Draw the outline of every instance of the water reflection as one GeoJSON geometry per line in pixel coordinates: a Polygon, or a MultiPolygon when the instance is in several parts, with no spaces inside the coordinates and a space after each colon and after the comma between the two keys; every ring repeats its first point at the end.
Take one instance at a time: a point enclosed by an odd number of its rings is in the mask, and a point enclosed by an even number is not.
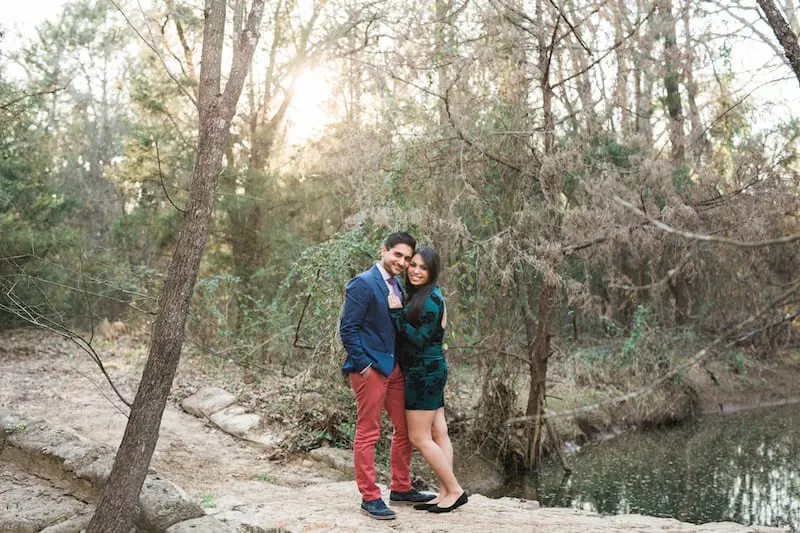
{"type": "Polygon", "coordinates": [[[788,526],[794,531],[800,531],[800,408],[795,405],[708,419],[676,429],[643,432],[588,446],[570,458],[573,474],[566,478],[557,464],[546,465],[538,476],[532,475],[508,484],[499,494],[539,500],[544,506],[561,506],[613,514],[633,513],[674,518],[693,523],[731,521],[749,525],[788,526]]]}

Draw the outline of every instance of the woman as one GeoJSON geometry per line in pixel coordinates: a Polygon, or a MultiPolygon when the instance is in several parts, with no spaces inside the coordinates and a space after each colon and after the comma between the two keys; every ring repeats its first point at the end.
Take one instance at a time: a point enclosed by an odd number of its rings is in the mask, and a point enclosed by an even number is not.
{"type": "Polygon", "coordinates": [[[444,412],[444,392],[448,371],[443,349],[445,318],[445,301],[436,283],[440,269],[440,260],[437,252],[432,248],[427,247],[416,250],[407,269],[407,304],[404,308],[399,298],[390,293],[389,298],[390,314],[400,340],[398,352],[405,376],[405,404],[409,438],[413,446],[419,450],[439,478],[440,490],[438,498],[429,503],[414,505],[415,509],[438,513],[449,512],[467,503],[468,495],[460,486],[453,472],[453,448],[448,435],[444,412]]]}

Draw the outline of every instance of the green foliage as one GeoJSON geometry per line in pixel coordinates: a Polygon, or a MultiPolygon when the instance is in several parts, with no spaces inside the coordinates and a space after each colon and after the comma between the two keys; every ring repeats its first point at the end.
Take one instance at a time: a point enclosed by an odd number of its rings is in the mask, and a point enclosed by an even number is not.
{"type": "Polygon", "coordinates": [[[747,356],[740,351],[736,350],[726,352],[724,360],[726,361],[728,370],[734,373],[739,374],[743,372],[752,366],[752,362],[747,357],[747,356]]]}
{"type": "Polygon", "coordinates": [[[630,361],[632,357],[636,354],[638,346],[642,338],[646,333],[648,329],[648,320],[652,319],[653,315],[649,306],[639,305],[636,309],[633,319],[633,323],[630,334],[622,347],[621,356],[621,362],[625,363],[630,361]]]}
{"type": "MultiPolygon", "coordinates": [[[[335,336],[346,283],[356,274],[366,269],[377,260],[382,241],[387,230],[361,226],[348,232],[337,234],[324,242],[307,248],[293,265],[280,286],[276,296],[255,318],[250,327],[265,325],[280,336],[281,342],[289,351],[297,322],[305,307],[305,311],[299,334],[299,340],[305,345],[316,346],[324,342],[330,343],[335,336]]],[[[340,360],[332,364],[341,364],[340,360]]]]}
{"type": "Polygon", "coordinates": [[[235,314],[234,299],[239,281],[238,277],[226,275],[216,275],[209,278],[199,279],[196,284],[190,312],[187,322],[187,329],[194,340],[204,349],[217,348],[230,344],[235,334],[231,315],[235,314]]]}
{"type": "Polygon", "coordinates": [[[599,318],[600,323],[606,336],[613,338],[622,336],[624,329],[616,322],[612,319],[604,315],[600,315],[599,318]]]}
{"type": "Polygon", "coordinates": [[[592,146],[584,151],[584,164],[588,167],[593,167],[601,163],[610,163],[616,167],[627,169],[631,167],[630,156],[637,153],[636,149],[622,145],[615,138],[598,138],[592,146]]]}
{"type": "Polygon", "coordinates": [[[276,479],[272,476],[266,473],[262,472],[257,472],[259,473],[255,474],[254,479],[265,482],[265,483],[276,484],[276,479]]]}
{"type": "Polygon", "coordinates": [[[674,189],[678,194],[688,194],[694,188],[695,184],[692,179],[689,167],[684,165],[684,166],[677,168],[673,171],[672,181],[674,189]]]}
{"type": "Polygon", "coordinates": [[[116,218],[109,228],[108,236],[110,245],[116,249],[131,265],[156,265],[168,254],[175,242],[179,233],[183,217],[180,212],[172,208],[165,211],[148,205],[148,196],[144,195],[143,202],[128,214],[124,214],[116,218]]]}
{"type": "MultiPolygon", "coordinates": [[[[66,222],[77,203],[62,191],[57,191],[47,179],[48,160],[46,151],[51,137],[36,124],[36,117],[43,105],[42,99],[19,97],[26,90],[2,81],[2,71],[0,71],[0,102],[16,102],[0,115],[0,248],[3,252],[0,258],[0,306],[16,310],[22,305],[40,306],[48,304],[48,298],[40,283],[44,280],[59,283],[66,281],[63,276],[50,277],[49,259],[57,257],[67,248],[77,243],[78,234],[67,226],[66,222]]],[[[5,313],[0,316],[0,328],[18,324],[18,319],[5,313]]]]}
{"type": "Polygon", "coordinates": [[[203,508],[212,508],[216,507],[216,495],[209,493],[210,494],[205,494],[201,496],[200,506],[203,508]]]}
{"type": "Polygon", "coordinates": [[[617,139],[610,137],[597,137],[583,152],[583,162],[585,169],[579,172],[567,170],[562,173],[562,192],[569,198],[574,198],[579,189],[580,183],[588,176],[592,176],[604,165],[611,165],[619,169],[631,170],[631,156],[638,153],[637,149],[623,145],[617,139]]]}

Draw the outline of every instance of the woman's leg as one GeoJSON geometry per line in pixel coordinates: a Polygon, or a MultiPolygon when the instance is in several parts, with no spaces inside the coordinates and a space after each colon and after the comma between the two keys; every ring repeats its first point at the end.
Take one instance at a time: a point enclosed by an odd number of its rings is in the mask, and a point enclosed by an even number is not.
{"type": "Polygon", "coordinates": [[[452,471],[451,461],[442,449],[432,438],[432,430],[436,411],[412,410],[407,410],[406,415],[408,424],[409,438],[413,446],[419,450],[439,478],[442,489],[437,504],[441,507],[447,507],[453,504],[463,492],[452,471]]]}
{"type": "MultiPolygon", "coordinates": [[[[440,448],[444,454],[448,462],[450,469],[453,470],[453,449],[451,441],[449,437],[443,406],[435,411],[432,429],[432,437],[434,441],[440,448]]],[[[440,499],[443,495],[442,492],[446,492],[440,483],[440,499]]]]}

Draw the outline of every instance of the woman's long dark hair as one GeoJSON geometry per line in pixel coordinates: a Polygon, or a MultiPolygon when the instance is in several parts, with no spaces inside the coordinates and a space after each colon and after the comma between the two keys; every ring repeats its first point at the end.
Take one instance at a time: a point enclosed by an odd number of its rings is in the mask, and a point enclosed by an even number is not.
{"type": "Polygon", "coordinates": [[[414,251],[414,256],[420,255],[424,263],[428,270],[429,277],[427,283],[417,288],[409,282],[407,277],[407,291],[409,296],[408,313],[408,319],[411,324],[418,327],[420,316],[424,303],[435,287],[439,276],[441,263],[438,253],[434,248],[428,247],[424,247],[414,251]]]}

